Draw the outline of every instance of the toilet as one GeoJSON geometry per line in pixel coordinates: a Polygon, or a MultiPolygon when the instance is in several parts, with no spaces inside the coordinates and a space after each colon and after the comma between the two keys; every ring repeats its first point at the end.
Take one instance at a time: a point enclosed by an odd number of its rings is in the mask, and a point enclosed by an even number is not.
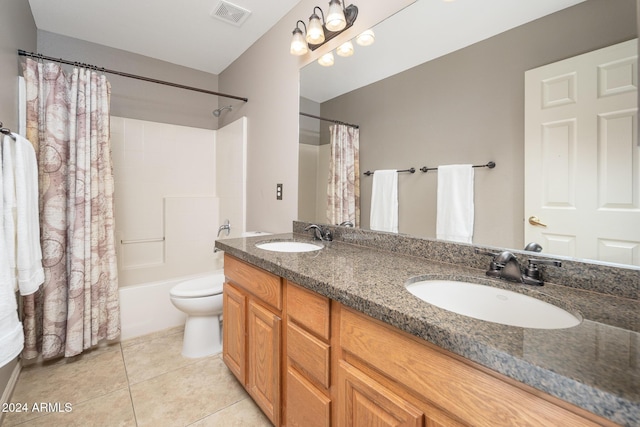
{"type": "Polygon", "coordinates": [[[181,282],[170,289],[170,299],[173,305],[187,315],[184,332],[182,355],[188,358],[198,358],[220,353],[222,350],[220,317],[223,311],[223,293],[224,273],[221,271],[181,282]]]}

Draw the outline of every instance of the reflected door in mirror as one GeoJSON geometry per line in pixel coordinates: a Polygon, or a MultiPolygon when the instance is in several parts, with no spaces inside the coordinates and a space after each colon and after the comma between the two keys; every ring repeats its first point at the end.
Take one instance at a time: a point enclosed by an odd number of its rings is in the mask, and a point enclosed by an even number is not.
{"type": "Polygon", "coordinates": [[[539,242],[547,253],[640,266],[640,148],[637,144],[637,39],[626,42],[551,64],[525,72],[525,218],[534,216],[547,226],[543,227],[531,221],[525,223],[525,241],[539,242]]]}

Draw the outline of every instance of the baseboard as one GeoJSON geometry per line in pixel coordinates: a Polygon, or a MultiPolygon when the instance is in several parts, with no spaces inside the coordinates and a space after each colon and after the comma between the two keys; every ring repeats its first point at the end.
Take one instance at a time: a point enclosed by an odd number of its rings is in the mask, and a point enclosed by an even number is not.
{"type": "MultiPolygon", "coordinates": [[[[18,380],[19,375],[21,371],[21,363],[19,359],[14,367],[14,368],[0,399],[0,407],[4,408],[6,403],[10,403],[10,400],[18,380]]],[[[0,425],[2,425],[4,418],[5,413],[2,411],[0,411],[0,425]]]]}

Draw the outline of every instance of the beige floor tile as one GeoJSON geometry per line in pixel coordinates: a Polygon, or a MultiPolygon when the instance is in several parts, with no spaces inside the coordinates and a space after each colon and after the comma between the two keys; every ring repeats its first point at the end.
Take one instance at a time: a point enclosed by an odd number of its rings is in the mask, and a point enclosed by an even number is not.
{"type": "Polygon", "coordinates": [[[172,371],[143,382],[131,385],[131,393],[135,410],[138,426],[185,426],[193,423],[217,411],[243,399],[247,398],[247,394],[224,365],[220,357],[211,357],[172,371]]]}
{"type": "Polygon", "coordinates": [[[190,425],[189,427],[271,427],[272,425],[268,419],[251,399],[248,397],[242,400],[190,425]]]}
{"type": "Polygon", "coordinates": [[[22,360],[23,371],[33,369],[49,368],[70,363],[75,363],[82,360],[86,360],[100,355],[106,352],[114,351],[121,352],[121,347],[119,342],[114,342],[107,344],[102,344],[77,356],[65,358],[64,356],[56,359],[45,361],[38,359],[22,360]]]}
{"type": "Polygon", "coordinates": [[[184,325],[179,326],[155,332],[145,335],[128,339],[121,342],[122,348],[138,344],[162,337],[166,337],[170,335],[177,334],[182,334],[184,330],[184,325]]]}
{"type": "MultiPolygon", "coordinates": [[[[107,351],[93,357],[84,358],[75,362],[45,367],[35,367],[31,369],[25,369],[21,373],[12,396],[12,402],[25,403],[29,406],[41,403],[69,403],[74,406],[97,397],[103,396],[116,390],[126,388],[128,384],[121,351],[107,351]]],[[[3,425],[11,426],[30,419],[41,417],[41,413],[30,412],[24,413],[8,413],[3,425]]]]}
{"type": "Polygon", "coordinates": [[[47,414],[21,425],[24,427],[84,427],[88,426],[95,427],[135,427],[136,423],[132,404],[128,388],[124,388],[105,395],[76,405],[72,405],[69,411],[63,411],[47,414]]]}
{"type": "Polygon", "coordinates": [[[186,358],[181,355],[183,335],[182,332],[159,337],[146,341],[141,341],[136,344],[123,347],[122,351],[128,378],[130,384],[135,384],[179,368],[195,363],[201,359],[192,359],[186,358]]]}

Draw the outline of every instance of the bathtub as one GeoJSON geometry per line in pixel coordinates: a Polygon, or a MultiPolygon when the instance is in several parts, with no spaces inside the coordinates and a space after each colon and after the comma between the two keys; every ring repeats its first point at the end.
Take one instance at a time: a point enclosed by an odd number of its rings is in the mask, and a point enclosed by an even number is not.
{"type": "Polygon", "coordinates": [[[146,283],[124,287],[119,290],[121,317],[121,340],[132,338],[175,327],[185,325],[186,315],[174,307],[169,298],[169,292],[172,287],[183,281],[201,278],[207,276],[224,276],[224,270],[220,269],[209,273],[187,276],[183,276],[155,282],[146,283]]]}

